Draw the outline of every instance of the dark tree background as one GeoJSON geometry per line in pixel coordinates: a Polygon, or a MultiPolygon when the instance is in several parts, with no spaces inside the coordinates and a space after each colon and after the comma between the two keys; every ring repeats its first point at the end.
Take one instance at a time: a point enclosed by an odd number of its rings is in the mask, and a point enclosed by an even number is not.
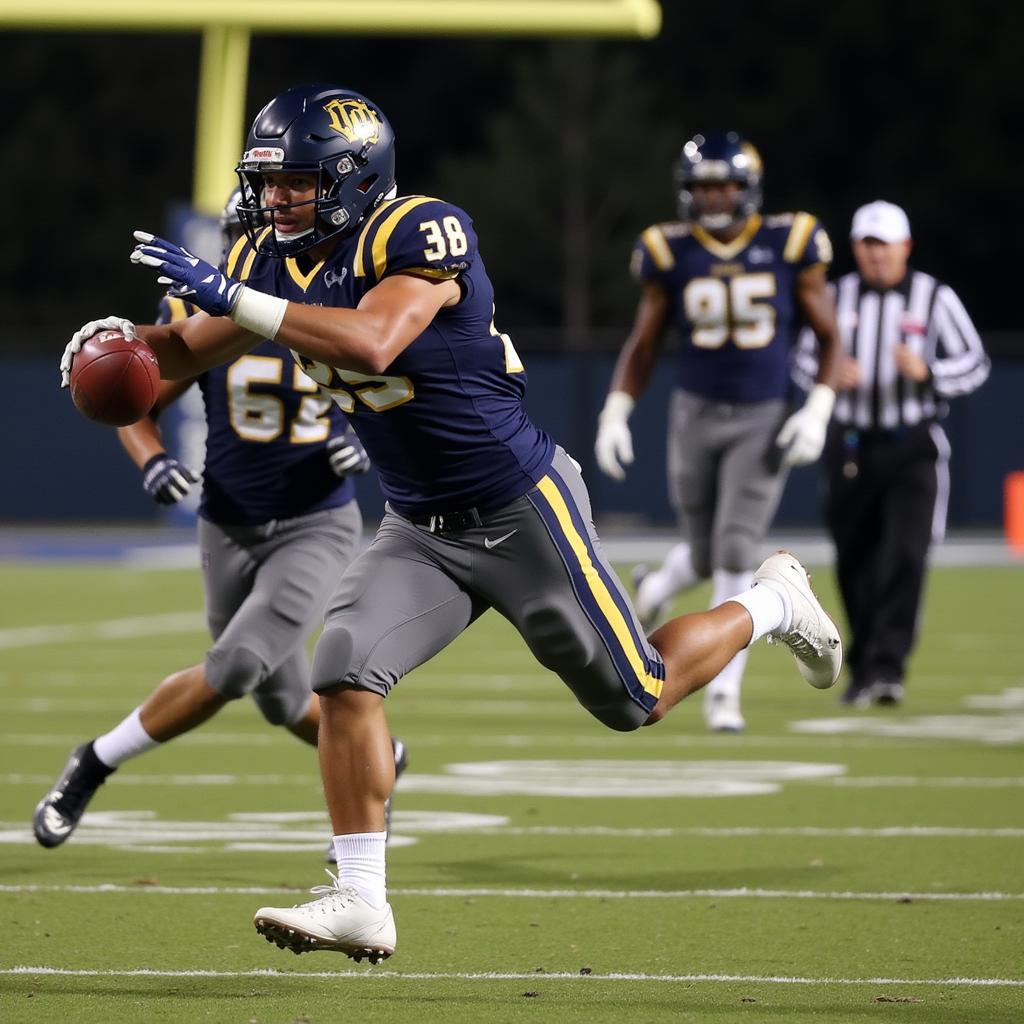
{"type": "MultiPolygon", "coordinates": [[[[1020,329],[1016,240],[1021,221],[1024,101],[1020,70],[1024,7],[988,0],[964,4],[871,0],[826,6],[801,0],[705,6],[664,0],[665,26],[658,40],[641,42],[257,36],[250,60],[249,115],[281,88],[306,80],[338,81],[371,95],[389,113],[399,139],[399,180],[403,191],[439,193],[473,213],[499,297],[498,324],[538,343],[578,347],[619,344],[636,295],[625,271],[632,239],[649,222],[674,216],[670,165],[681,142],[697,130],[733,127],[753,139],[766,159],[766,208],[812,210],[837,241],[837,271],[851,267],[845,236],[852,210],[879,196],[905,205],[915,228],[916,262],[954,284],[991,342],[1010,353],[1020,329]]],[[[4,242],[0,249],[5,314],[0,331],[0,353],[52,353],[82,320],[112,312],[147,320],[157,297],[152,280],[127,263],[133,227],[162,227],[170,201],[190,198],[200,39],[192,35],[6,33],[0,40],[0,97],[5,111],[4,242]]]]}

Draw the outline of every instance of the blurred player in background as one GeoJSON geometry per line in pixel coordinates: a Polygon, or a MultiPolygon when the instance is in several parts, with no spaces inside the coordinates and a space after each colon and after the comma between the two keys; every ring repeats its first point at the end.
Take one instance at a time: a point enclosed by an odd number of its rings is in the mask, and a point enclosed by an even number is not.
{"type": "MultiPolygon", "coordinates": [[[[678,330],[680,344],[668,426],[668,488],[686,540],[671,549],[659,570],[636,567],[636,609],[646,630],[660,622],[673,597],[710,577],[713,582],[711,607],[749,588],[762,543],[781,496],[788,466],[812,462],[820,455],[834,398],[832,386],[839,344],[832,302],[826,290],[826,269],[833,255],[827,234],[810,213],[790,213],[762,217],[762,162],[756,148],[733,132],[694,137],[684,145],[678,171],[679,221],[654,225],[641,234],[633,254],[632,271],[643,287],[633,328],[620,355],[598,425],[595,452],[601,470],[620,481],[634,456],[628,418],[649,380],[670,324],[678,330]],[[790,360],[799,321],[809,321],[821,349],[820,374],[804,407],[786,418],[790,360]]],[[[744,648],[705,689],[704,718],[712,731],[739,732],[746,726],[740,707],[740,685],[748,653],[744,648]]]]}
{"type": "Polygon", "coordinates": [[[326,948],[376,962],[393,954],[398,938],[386,888],[385,809],[396,775],[383,701],[404,676],[445,648],[491,607],[512,622],[540,663],[560,676],[580,703],[606,727],[623,731],[659,721],[678,701],[707,682],[743,647],[768,634],[789,646],[805,679],[819,687],[831,685],[842,663],[838,632],[810,591],[806,574],[791,554],[774,555],[754,574],[757,585],[712,611],[676,618],[646,639],[623,588],[602,555],[579,466],[525,415],[525,371],[510,338],[495,327],[494,297],[469,216],[455,205],[425,196],[396,196],[393,129],[372,101],[341,87],[315,84],[286,90],[267,105],[255,119],[239,169],[244,194],[238,210],[249,236],[233,249],[222,272],[168,241],[137,231],[133,262],[153,269],[205,312],[182,324],[137,327],[118,317],[88,323],[72,337],[61,363],[65,382],[84,339],[110,325],[152,344],[167,378],[188,376],[248,350],[261,338],[273,337],[300,355],[303,367],[348,414],[372,458],[389,505],[373,542],[347,570],[332,601],[313,661],[313,686],[321,696],[320,763],[337,853],[338,877],[306,905],[258,909],[254,925],[271,941],[297,952],[326,948]]]}
{"type": "MultiPolygon", "coordinates": [[[[125,761],[199,726],[232,700],[250,694],[269,724],[282,726],[312,746],[318,744],[319,699],[311,693],[305,641],[320,624],[332,590],[359,547],[362,524],[351,476],[368,470],[369,458],[338,407],[302,372],[287,349],[266,339],[230,364],[178,381],[162,383],[157,404],[148,418],[118,430],[119,439],[141,471],[144,490],[161,505],[180,502],[200,477],[166,451],[157,416],[197,382],[203,396],[208,429],[198,532],[208,623],[214,642],[203,662],[168,676],[144,703],[109,732],[73,750],[59,779],[35,809],[34,832],[42,846],[55,847],[69,838],[98,787],[125,761]]],[[[220,218],[225,254],[243,233],[235,212],[240,191],[234,190],[220,218]]],[[[159,323],[179,322],[197,311],[179,297],[167,296],[161,301],[159,323]]],[[[393,741],[397,773],[407,763],[404,744],[393,741]]]]}

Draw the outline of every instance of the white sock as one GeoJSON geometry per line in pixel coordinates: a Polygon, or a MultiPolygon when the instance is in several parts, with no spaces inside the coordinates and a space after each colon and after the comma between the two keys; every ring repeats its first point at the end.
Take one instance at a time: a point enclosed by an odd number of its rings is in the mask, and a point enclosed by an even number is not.
{"type": "MultiPolygon", "coordinates": [[[[705,700],[720,695],[739,699],[741,683],[748,656],[748,649],[744,648],[732,659],[708,685],[705,691],[705,700]]],[[[710,607],[714,608],[741,593],[749,589],[753,576],[752,572],[732,572],[717,568],[713,574],[713,590],[710,607]]]]}
{"type": "Polygon", "coordinates": [[[792,609],[781,592],[767,585],[756,585],[730,599],[742,605],[749,612],[753,625],[753,630],[750,645],[765,635],[785,632],[789,627],[792,616],[792,609]]]}
{"type": "Polygon", "coordinates": [[[116,768],[124,761],[147,751],[159,745],[159,741],[153,739],[143,728],[140,717],[140,708],[137,708],[112,730],[96,739],[93,744],[96,757],[110,768],[116,768]]]}
{"type": "Polygon", "coordinates": [[[687,543],[681,543],[671,548],[665,558],[661,567],[646,576],[638,589],[636,597],[636,608],[639,615],[644,618],[665,602],[682,592],[696,585],[700,580],[693,568],[690,547],[687,543]]]}
{"type": "Polygon", "coordinates": [[[337,876],[340,884],[353,886],[362,898],[374,908],[381,908],[387,903],[385,847],[387,832],[337,835],[332,838],[337,862],[337,876]]]}

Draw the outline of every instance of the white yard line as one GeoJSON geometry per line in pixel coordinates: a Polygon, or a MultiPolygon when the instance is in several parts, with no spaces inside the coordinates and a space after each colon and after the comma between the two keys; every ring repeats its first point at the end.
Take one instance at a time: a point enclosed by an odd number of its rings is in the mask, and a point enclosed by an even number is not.
{"type": "Polygon", "coordinates": [[[203,613],[196,611],[187,611],[76,624],[27,626],[0,629],[0,649],[31,646],[49,646],[54,644],[79,642],[94,639],[124,639],[148,636],[197,632],[206,632],[206,619],[203,613]]]}
{"type": "Polygon", "coordinates": [[[665,975],[638,973],[581,974],[577,972],[532,972],[528,973],[502,972],[403,972],[374,969],[312,972],[308,971],[285,972],[272,969],[260,969],[244,971],[128,969],[124,970],[73,969],[39,966],[17,966],[0,969],[1,975],[42,976],[196,978],[275,978],[283,980],[298,978],[325,979],[372,979],[396,981],[437,980],[498,981],[531,981],[572,980],[587,984],[598,982],[740,983],[784,985],[879,985],[979,987],[1023,987],[1024,979],[955,977],[941,978],[901,978],[883,977],[861,978],[705,974],[665,975]]]}
{"type": "MultiPolygon", "coordinates": [[[[574,899],[686,899],[690,898],[855,901],[986,902],[1024,901],[1024,892],[874,892],[795,890],[775,890],[752,888],[668,890],[607,890],[464,888],[389,888],[389,895],[397,897],[479,898],[574,899]]],[[[0,884],[0,893],[148,894],[161,895],[262,895],[291,894],[305,890],[282,887],[190,887],[106,884],[88,885],[48,885],[27,883],[23,884],[0,884]]]]}

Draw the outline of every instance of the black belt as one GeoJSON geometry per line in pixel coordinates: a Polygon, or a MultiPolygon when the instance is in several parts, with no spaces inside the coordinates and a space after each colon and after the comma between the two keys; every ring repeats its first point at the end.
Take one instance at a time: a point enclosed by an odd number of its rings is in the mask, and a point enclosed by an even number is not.
{"type": "Polygon", "coordinates": [[[483,525],[483,520],[481,514],[477,508],[472,508],[462,511],[441,513],[430,515],[411,515],[401,512],[397,513],[418,526],[425,527],[430,533],[453,533],[460,532],[483,525]]]}

